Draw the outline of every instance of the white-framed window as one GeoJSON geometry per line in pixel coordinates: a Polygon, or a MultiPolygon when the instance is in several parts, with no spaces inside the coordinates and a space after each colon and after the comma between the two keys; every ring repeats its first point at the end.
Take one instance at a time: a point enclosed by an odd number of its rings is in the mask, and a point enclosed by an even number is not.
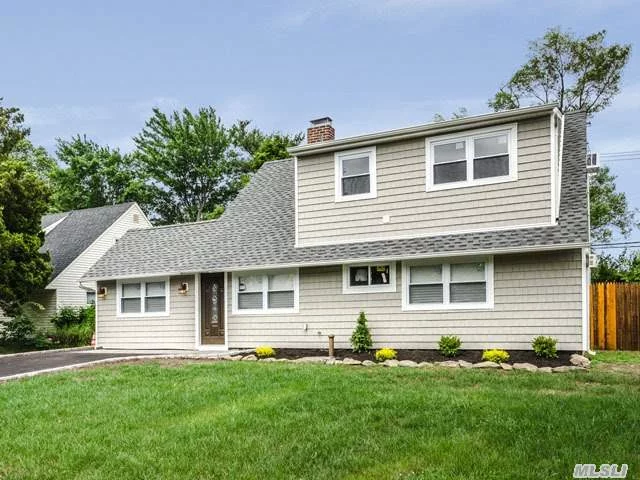
{"type": "Polygon", "coordinates": [[[117,310],[118,316],[161,316],[169,314],[169,281],[167,278],[157,279],[143,279],[121,280],[117,282],[116,291],[117,310]]]}
{"type": "Polygon", "coordinates": [[[298,312],[299,294],[299,269],[288,269],[259,272],[236,272],[232,273],[233,294],[232,310],[234,314],[297,313],[298,312]]]}
{"type": "Polygon", "coordinates": [[[335,202],[376,198],[377,193],[376,186],[376,146],[367,148],[340,152],[335,153],[335,202]]]}
{"type": "Polygon", "coordinates": [[[426,190],[437,190],[511,181],[517,180],[517,123],[505,126],[495,127],[487,129],[475,130],[470,132],[429,138],[426,139],[426,190]]]}
{"type": "Polygon", "coordinates": [[[96,292],[94,291],[87,291],[86,294],[86,304],[89,305],[95,305],[96,301],[96,292]]]}
{"type": "Polygon", "coordinates": [[[395,262],[378,262],[376,263],[371,263],[349,264],[343,265],[343,294],[359,293],[396,292],[396,269],[395,262]]]}
{"type": "Polygon", "coordinates": [[[493,290],[494,277],[493,272],[493,257],[488,257],[479,258],[457,259],[445,261],[441,260],[417,261],[403,262],[403,310],[436,310],[459,309],[486,309],[493,308],[494,303],[493,290]]]}

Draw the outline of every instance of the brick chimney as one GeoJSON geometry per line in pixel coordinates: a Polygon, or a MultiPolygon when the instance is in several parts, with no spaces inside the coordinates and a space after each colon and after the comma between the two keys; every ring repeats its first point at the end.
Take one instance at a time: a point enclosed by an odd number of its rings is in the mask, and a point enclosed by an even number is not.
{"type": "Polygon", "coordinates": [[[335,130],[332,125],[332,119],[329,117],[323,117],[311,121],[311,126],[307,130],[307,143],[312,144],[327,141],[335,140],[335,130]]]}

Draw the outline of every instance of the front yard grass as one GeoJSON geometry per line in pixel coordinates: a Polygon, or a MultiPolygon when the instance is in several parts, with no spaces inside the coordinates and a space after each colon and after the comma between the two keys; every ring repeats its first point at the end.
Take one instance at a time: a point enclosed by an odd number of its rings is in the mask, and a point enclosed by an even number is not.
{"type": "Polygon", "coordinates": [[[410,479],[571,478],[575,463],[628,463],[630,479],[640,476],[640,380],[635,376],[596,371],[553,374],[493,371],[330,366],[240,362],[188,363],[164,362],[108,367],[40,377],[0,385],[0,478],[128,479],[133,478],[243,479],[263,478],[356,479],[410,479]]]}

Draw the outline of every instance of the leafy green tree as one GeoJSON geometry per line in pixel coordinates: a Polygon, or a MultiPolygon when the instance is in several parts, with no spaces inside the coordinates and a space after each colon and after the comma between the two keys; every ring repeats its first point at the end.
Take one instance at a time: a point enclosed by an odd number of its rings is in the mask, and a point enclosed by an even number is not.
{"type": "Polygon", "coordinates": [[[640,282],[640,251],[628,253],[624,250],[618,257],[611,254],[604,254],[599,257],[597,266],[591,270],[591,280],[594,282],[640,282]]]}
{"type": "Polygon", "coordinates": [[[19,313],[20,305],[28,300],[33,292],[46,286],[52,270],[49,255],[39,251],[45,241],[40,222],[42,216],[48,209],[49,190],[47,186],[29,166],[26,162],[13,159],[5,155],[0,158],[0,308],[9,316],[19,313]]]}
{"type": "Polygon", "coordinates": [[[488,103],[496,111],[517,108],[526,103],[546,103],[557,102],[561,111],[584,110],[590,115],[600,111],[610,104],[614,96],[619,92],[622,70],[627,63],[631,52],[631,46],[617,44],[605,45],[606,30],[603,30],[581,38],[570,32],[564,32],[557,28],[551,28],[541,38],[530,43],[528,61],[518,69],[505,85],[501,88],[488,103]]]}
{"type": "Polygon", "coordinates": [[[250,128],[251,121],[243,120],[235,124],[229,129],[232,143],[238,149],[241,156],[249,157],[246,167],[252,172],[258,169],[267,161],[290,158],[287,149],[290,147],[298,145],[304,140],[304,133],[298,133],[293,135],[283,134],[278,132],[267,134],[256,128],[250,128]]]}
{"type": "Polygon", "coordinates": [[[60,211],[97,207],[131,201],[137,201],[144,207],[150,200],[150,191],[143,173],[134,156],[123,154],[117,149],[112,149],[107,146],[101,146],[84,136],[77,135],[69,141],[58,139],[56,154],[60,167],[54,166],[50,171],[50,179],[54,189],[53,208],[60,211]]]}
{"type": "Polygon", "coordinates": [[[16,147],[29,136],[30,130],[23,125],[24,120],[24,116],[18,107],[3,107],[1,104],[4,98],[0,97],[0,156],[5,156],[15,151],[16,147]]]}
{"type": "Polygon", "coordinates": [[[616,230],[623,236],[627,237],[638,224],[635,219],[636,212],[630,208],[625,193],[616,191],[615,177],[610,171],[608,167],[602,167],[589,178],[591,237],[594,242],[604,243],[610,240],[616,230]]]}
{"type": "MultiPolygon", "coordinates": [[[[464,118],[469,115],[468,111],[466,107],[459,107],[457,111],[452,112],[450,119],[452,120],[464,118]]],[[[433,118],[433,122],[442,122],[448,120],[444,115],[440,113],[436,113],[433,118]]]]}
{"type": "Polygon", "coordinates": [[[233,147],[230,133],[212,107],[201,108],[195,115],[187,109],[167,115],[156,108],[140,134],[134,138],[137,148],[136,154],[141,166],[150,178],[152,190],[152,210],[159,223],[167,224],[202,220],[233,197],[243,184],[244,167],[240,157],[233,147]]]}

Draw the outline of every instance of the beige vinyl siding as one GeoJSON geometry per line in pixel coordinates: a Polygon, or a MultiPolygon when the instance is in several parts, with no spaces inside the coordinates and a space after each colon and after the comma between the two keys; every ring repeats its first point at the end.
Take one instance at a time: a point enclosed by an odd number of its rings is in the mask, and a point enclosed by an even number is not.
{"type": "MultiPolygon", "coordinates": [[[[82,253],[62,272],[47,287],[57,289],[57,307],[86,305],[86,290],[80,287],[80,278],[115,244],[116,240],[120,238],[130,229],[152,227],[146,217],[136,204],[129,209],[109,227],[103,233],[97,240],[82,253]],[[134,222],[134,214],[138,214],[138,223],[134,222]]],[[[95,282],[83,282],[84,286],[95,289],[95,282]]]]}
{"type": "Polygon", "coordinates": [[[97,346],[107,348],[150,349],[193,349],[195,345],[195,296],[196,290],[193,276],[170,277],[169,287],[170,303],[170,312],[169,316],[125,317],[118,317],[116,313],[116,282],[99,282],[99,286],[107,286],[107,297],[103,299],[97,298],[97,346]],[[182,282],[188,282],[190,287],[186,295],[177,293],[182,282]]]}
{"type": "Polygon", "coordinates": [[[494,292],[495,306],[493,310],[411,311],[402,311],[401,303],[403,284],[401,262],[397,266],[397,291],[392,293],[362,294],[342,294],[342,266],[300,268],[300,313],[271,315],[232,315],[229,309],[228,328],[229,347],[252,347],[263,344],[279,347],[327,347],[327,334],[335,334],[337,347],[346,349],[358,314],[361,309],[366,312],[376,347],[387,346],[398,348],[435,348],[441,335],[459,335],[466,349],[477,349],[493,347],[509,349],[530,349],[531,338],[538,335],[549,335],[559,339],[559,349],[581,350],[581,252],[577,250],[534,254],[503,255],[494,257],[494,292]]]}
{"type": "Polygon", "coordinates": [[[479,229],[550,223],[551,215],[551,173],[550,118],[546,116],[518,123],[518,181],[426,192],[425,138],[377,145],[377,199],[335,202],[335,162],[333,153],[300,158],[298,162],[298,241],[301,246],[404,237],[414,237],[479,229]],[[381,222],[384,215],[389,215],[389,223],[381,222]]]}

